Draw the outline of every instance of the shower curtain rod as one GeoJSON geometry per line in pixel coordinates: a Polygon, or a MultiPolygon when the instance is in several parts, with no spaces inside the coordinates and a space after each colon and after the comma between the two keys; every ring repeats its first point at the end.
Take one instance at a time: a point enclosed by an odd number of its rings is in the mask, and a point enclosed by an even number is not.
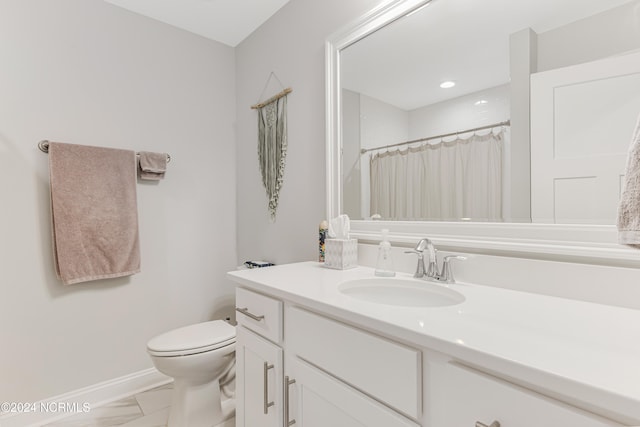
{"type": "MultiPolygon", "coordinates": [[[[47,153],[48,153],[49,147],[49,141],[47,140],[43,140],[39,142],[38,143],[38,147],[42,152],[47,153]]],[[[171,156],[168,154],[166,154],[167,158],[167,162],[168,164],[171,160],[171,156]]],[[[140,153],[136,152],[136,155],[139,156],[139,154],[140,153]]]]}
{"type": "Polygon", "coordinates": [[[459,131],[450,133],[417,139],[384,146],[381,146],[373,148],[361,149],[359,153],[363,154],[367,152],[372,151],[400,146],[415,143],[421,142],[453,136],[465,133],[474,132],[493,128],[503,126],[510,126],[510,120],[506,120],[501,122],[489,125],[459,131]]]}

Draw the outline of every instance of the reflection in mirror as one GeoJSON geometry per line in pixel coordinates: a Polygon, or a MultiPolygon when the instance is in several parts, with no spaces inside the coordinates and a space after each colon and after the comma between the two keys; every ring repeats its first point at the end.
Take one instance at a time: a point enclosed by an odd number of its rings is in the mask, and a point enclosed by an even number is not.
{"type": "Polygon", "coordinates": [[[627,147],[640,107],[640,65],[621,66],[614,57],[630,57],[629,63],[640,64],[636,51],[640,48],[640,0],[517,0],[432,0],[340,51],[342,170],[342,211],[355,219],[525,222],[614,224],[627,147]]]}

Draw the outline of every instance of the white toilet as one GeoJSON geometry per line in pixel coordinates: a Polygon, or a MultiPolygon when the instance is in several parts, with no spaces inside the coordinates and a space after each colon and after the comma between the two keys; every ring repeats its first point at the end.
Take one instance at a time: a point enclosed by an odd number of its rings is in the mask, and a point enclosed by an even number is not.
{"type": "Polygon", "coordinates": [[[217,426],[235,415],[235,406],[233,396],[225,387],[235,376],[235,348],[236,334],[235,327],[220,319],[179,328],[152,338],[147,345],[147,350],[156,368],[163,373],[174,378],[174,388],[171,408],[169,414],[168,427],[210,427],[217,426]],[[221,381],[224,385],[221,392],[221,381]]]}

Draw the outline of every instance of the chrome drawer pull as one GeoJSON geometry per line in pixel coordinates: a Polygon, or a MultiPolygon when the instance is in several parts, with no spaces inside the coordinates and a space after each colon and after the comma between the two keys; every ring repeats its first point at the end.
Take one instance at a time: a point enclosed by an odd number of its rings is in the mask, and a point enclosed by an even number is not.
{"type": "Polygon", "coordinates": [[[487,425],[481,422],[477,421],[475,424],[475,427],[500,427],[500,423],[497,421],[495,421],[489,425],[487,425]]]}
{"type": "Polygon", "coordinates": [[[241,313],[256,321],[261,321],[266,317],[263,315],[255,315],[249,312],[248,308],[246,307],[244,308],[236,308],[236,311],[241,313]]]}
{"type": "Polygon", "coordinates": [[[296,423],[295,419],[289,421],[289,386],[295,383],[295,379],[290,380],[288,376],[285,376],[284,404],[285,422],[286,427],[290,426],[296,423]]]}
{"type": "Polygon", "coordinates": [[[269,402],[268,395],[268,370],[274,368],[274,364],[268,364],[268,362],[264,362],[263,368],[264,380],[264,414],[268,414],[268,408],[272,406],[274,406],[275,402],[269,402]]]}

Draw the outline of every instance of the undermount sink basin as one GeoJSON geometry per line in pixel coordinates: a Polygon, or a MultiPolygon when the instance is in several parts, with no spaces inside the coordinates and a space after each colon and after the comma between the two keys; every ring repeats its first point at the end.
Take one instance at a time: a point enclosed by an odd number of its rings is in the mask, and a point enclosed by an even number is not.
{"type": "Polygon", "coordinates": [[[343,282],[338,286],[339,292],[356,299],[381,304],[412,307],[437,307],[454,305],[462,302],[466,299],[461,293],[446,287],[420,280],[393,278],[367,278],[343,282]]]}

